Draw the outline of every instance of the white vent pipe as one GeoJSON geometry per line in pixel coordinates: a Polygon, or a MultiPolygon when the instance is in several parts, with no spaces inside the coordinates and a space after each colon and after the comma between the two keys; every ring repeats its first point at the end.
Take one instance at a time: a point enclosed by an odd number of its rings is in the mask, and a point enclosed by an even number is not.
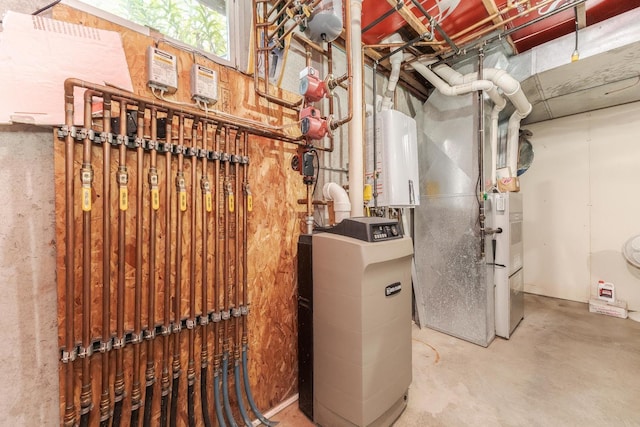
{"type": "Polygon", "coordinates": [[[449,96],[456,96],[466,94],[480,90],[484,90],[486,91],[494,88],[494,84],[490,81],[486,80],[476,80],[459,84],[459,85],[452,86],[444,81],[425,65],[415,61],[412,65],[414,69],[422,75],[444,95],[449,96]]]}
{"type": "MultiPolygon", "coordinates": [[[[504,70],[491,68],[485,68],[483,72],[483,78],[494,83],[512,103],[516,109],[509,119],[507,142],[508,166],[510,170],[511,176],[517,176],[518,144],[519,140],[520,121],[530,114],[532,107],[522,90],[519,82],[504,70]]],[[[497,92],[487,91],[494,103],[494,108],[492,112],[492,131],[491,140],[492,160],[491,183],[495,186],[495,176],[497,152],[497,117],[504,106],[504,98],[501,102],[496,98],[497,92]]],[[[432,70],[452,85],[462,85],[477,81],[478,73],[470,73],[464,76],[445,64],[440,64],[432,70]]]]}
{"type": "MultiPolygon", "coordinates": [[[[393,108],[393,98],[396,87],[399,80],[402,62],[404,58],[404,55],[402,51],[398,51],[390,56],[391,70],[383,100],[382,101],[381,110],[385,110],[393,108]]],[[[383,43],[402,43],[403,41],[402,37],[399,34],[395,33],[383,40],[383,43]]],[[[390,47],[390,51],[393,51],[397,49],[396,47],[390,47]]]]}
{"type": "Polygon", "coordinates": [[[347,8],[345,15],[349,17],[346,25],[351,25],[350,50],[347,54],[351,56],[352,78],[350,89],[352,93],[352,100],[353,104],[349,106],[354,115],[348,125],[349,144],[349,196],[351,204],[351,216],[360,217],[364,215],[364,193],[363,125],[364,121],[363,92],[362,84],[363,78],[361,22],[362,12],[362,0],[352,0],[344,6],[347,8]]]}
{"type": "Polygon", "coordinates": [[[335,219],[336,223],[340,223],[344,218],[349,218],[351,209],[351,204],[349,200],[349,196],[345,190],[335,182],[328,182],[323,187],[323,195],[325,199],[334,201],[334,205],[335,219]]]}

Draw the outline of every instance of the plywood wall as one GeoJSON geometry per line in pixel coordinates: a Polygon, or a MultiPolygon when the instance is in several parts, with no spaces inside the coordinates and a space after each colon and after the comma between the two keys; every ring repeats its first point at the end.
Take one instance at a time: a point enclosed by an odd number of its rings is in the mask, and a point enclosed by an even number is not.
{"type": "MultiPolygon", "coordinates": [[[[289,166],[296,147],[291,144],[252,136],[249,140],[249,175],[254,207],[248,218],[248,275],[250,311],[248,318],[250,377],[256,402],[264,412],[297,391],[296,274],[295,269],[296,241],[300,232],[303,209],[296,201],[306,193],[300,178],[289,166]]],[[[156,271],[149,270],[149,188],[146,177],[150,159],[149,153],[144,153],[143,188],[138,192],[135,150],[127,150],[126,162],[129,167],[129,208],[126,215],[125,268],[126,295],[125,302],[125,330],[133,329],[134,297],[136,270],[136,248],[143,245],[142,301],[142,323],[147,324],[147,291],[152,274],[157,284],[155,318],[160,324],[164,316],[164,266],[165,242],[169,238],[172,254],[170,282],[175,284],[177,264],[181,264],[181,309],[183,317],[189,317],[189,306],[191,265],[195,262],[195,276],[197,309],[201,312],[202,267],[202,201],[199,190],[199,180],[203,172],[201,160],[196,160],[196,183],[191,180],[191,159],[185,160],[184,169],[187,184],[188,208],[183,217],[182,257],[176,258],[176,205],[172,206],[172,219],[169,231],[164,225],[167,212],[163,206],[158,213],[156,271]],[[140,214],[143,218],[142,242],[135,240],[136,221],[140,214]],[[192,256],[190,245],[192,232],[196,234],[196,256],[192,256]],[[135,207],[140,193],[143,197],[141,213],[135,207]],[[192,199],[191,188],[198,185],[197,197],[192,199]],[[191,209],[196,209],[196,223],[191,222],[191,209]]],[[[112,148],[108,174],[104,174],[102,146],[94,146],[91,152],[94,171],[90,278],[92,286],[91,322],[93,339],[101,337],[102,301],[102,239],[107,232],[111,237],[111,311],[116,312],[118,210],[116,176],[117,150],[112,148]],[[112,214],[109,231],[102,228],[102,213],[105,202],[110,205],[112,214]],[[107,201],[102,191],[102,183],[106,176],[112,181],[111,198],[107,201]]],[[[252,78],[199,57],[197,62],[218,71],[220,80],[218,109],[233,115],[272,124],[290,122],[297,118],[291,112],[265,102],[254,94],[252,78]]],[[[121,34],[136,94],[151,97],[146,85],[146,48],[155,43],[154,39],[59,4],[54,10],[54,18],[98,28],[117,31],[121,34]]],[[[64,141],[54,135],[56,200],[59,343],[64,346],[65,304],[65,218],[64,141]]],[[[77,200],[75,207],[75,289],[74,302],[75,338],[80,339],[82,318],[81,287],[83,276],[89,273],[82,266],[82,213],[77,200]]],[[[176,101],[189,102],[189,71],[194,59],[192,54],[161,44],[162,49],[177,55],[179,60],[179,91],[173,96],[176,101]]],[[[102,355],[96,354],[91,357],[94,407],[91,426],[98,423],[102,355]]],[[[126,395],[123,416],[124,426],[129,422],[133,349],[129,344],[124,350],[126,395]]],[[[167,177],[164,155],[158,155],[161,205],[164,205],[167,178],[175,201],[174,174],[177,168],[176,155],[171,159],[172,175],[167,177]]],[[[180,333],[182,353],[181,396],[187,396],[188,330],[180,333]]],[[[210,234],[207,267],[211,278],[214,272],[213,241],[223,235],[210,234]]],[[[162,338],[155,339],[156,379],[161,377],[162,338]]],[[[80,143],[75,143],[74,178],[78,177],[82,152],[80,143]]],[[[196,371],[199,375],[201,329],[197,329],[195,344],[196,371]]],[[[64,412],[64,364],[60,363],[61,420],[64,412]]],[[[77,410],[78,404],[81,360],[74,362],[77,410]]],[[[160,382],[157,381],[154,396],[154,420],[159,416],[160,382]]],[[[147,358],[144,342],[141,347],[142,388],[144,392],[144,371],[147,358]]],[[[231,275],[242,265],[230,255],[231,275]]],[[[179,419],[186,421],[186,399],[180,407],[179,419]]],[[[213,402],[210,367],[208,383],[210,387],[209,402],[213,402]]],[[[230,230],[241,229],[232,216],[230,230]]],[[[209,290],[208,306],[214,306],[213,293],[209,290]]],[[[207,130],[209,145],[213,139],[213,127],[207,130]]],[[[149,117],[148,111],[144,134],[148,139],[149,117]]],[[[80,195],[80,182],[75,179],[75,194],[80,195]]],[[[196,413],[200,414],[199,393],[196,394],[196,413]]],[[[213,182],[213,170],[210,161],[207,174],[213,182]]],[[[112,351],[109,361],[113,378],[114,358],[112,351]]],[[[209,355],[213,355],[213,339],[209,338],[209,355]]],[[[221,147],[230,152],[238,152],[231,142],[232,147],[221,147]]],[[[116,324],[112,315],[111,329],[115,332],[116,324]]],[[[209,230],[213,229],[213,215],[209,220],[209,230]]],[[[169,291],[175,296],[175,285],[169,291]]]]}

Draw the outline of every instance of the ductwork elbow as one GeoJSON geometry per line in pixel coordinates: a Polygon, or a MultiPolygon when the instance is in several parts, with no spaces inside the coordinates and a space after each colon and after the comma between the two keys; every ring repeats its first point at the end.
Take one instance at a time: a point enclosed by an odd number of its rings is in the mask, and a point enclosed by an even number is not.
{"type": "Polygon", "coordinates": [[[323,195],[326,200],[332,200],[334,203],[334,208],[336,223],[340,223],[344,219],[350,217],[351,205],[348,194],[341,186],[334,182],[328,182],[323,187],[323,195]]]}

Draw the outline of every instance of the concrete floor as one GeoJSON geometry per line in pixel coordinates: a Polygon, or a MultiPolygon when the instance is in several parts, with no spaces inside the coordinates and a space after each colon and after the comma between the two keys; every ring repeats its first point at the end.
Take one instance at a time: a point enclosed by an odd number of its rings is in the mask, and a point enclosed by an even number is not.
{"type": "MultiPolygon", "coordinates": [[[[640,323],[591,313],[586,304],[526,294],[525,317],[509,341],[498,338],[486,349],[428,329],[413,329],[413,381],[410,389],[408,407],[393,427],[445,426],[640,426],[640,323]]],[[[298,409],[296,402],[274,417],[282,427],[302,427],[313,426],[298,409]]]]}

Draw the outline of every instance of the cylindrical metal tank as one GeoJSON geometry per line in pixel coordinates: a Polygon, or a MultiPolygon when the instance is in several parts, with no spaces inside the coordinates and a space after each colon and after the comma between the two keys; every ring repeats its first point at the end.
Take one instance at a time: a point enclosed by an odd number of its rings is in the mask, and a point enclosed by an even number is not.
{"type": "Polygon", "coordinates": [[[343,15],[342,0],[323,0],[315,7],[313,12],[308,21],[305,33],[308,38],[316,43],[331,42],[337,38],[341,34],[343,26],[343,15]]]}

